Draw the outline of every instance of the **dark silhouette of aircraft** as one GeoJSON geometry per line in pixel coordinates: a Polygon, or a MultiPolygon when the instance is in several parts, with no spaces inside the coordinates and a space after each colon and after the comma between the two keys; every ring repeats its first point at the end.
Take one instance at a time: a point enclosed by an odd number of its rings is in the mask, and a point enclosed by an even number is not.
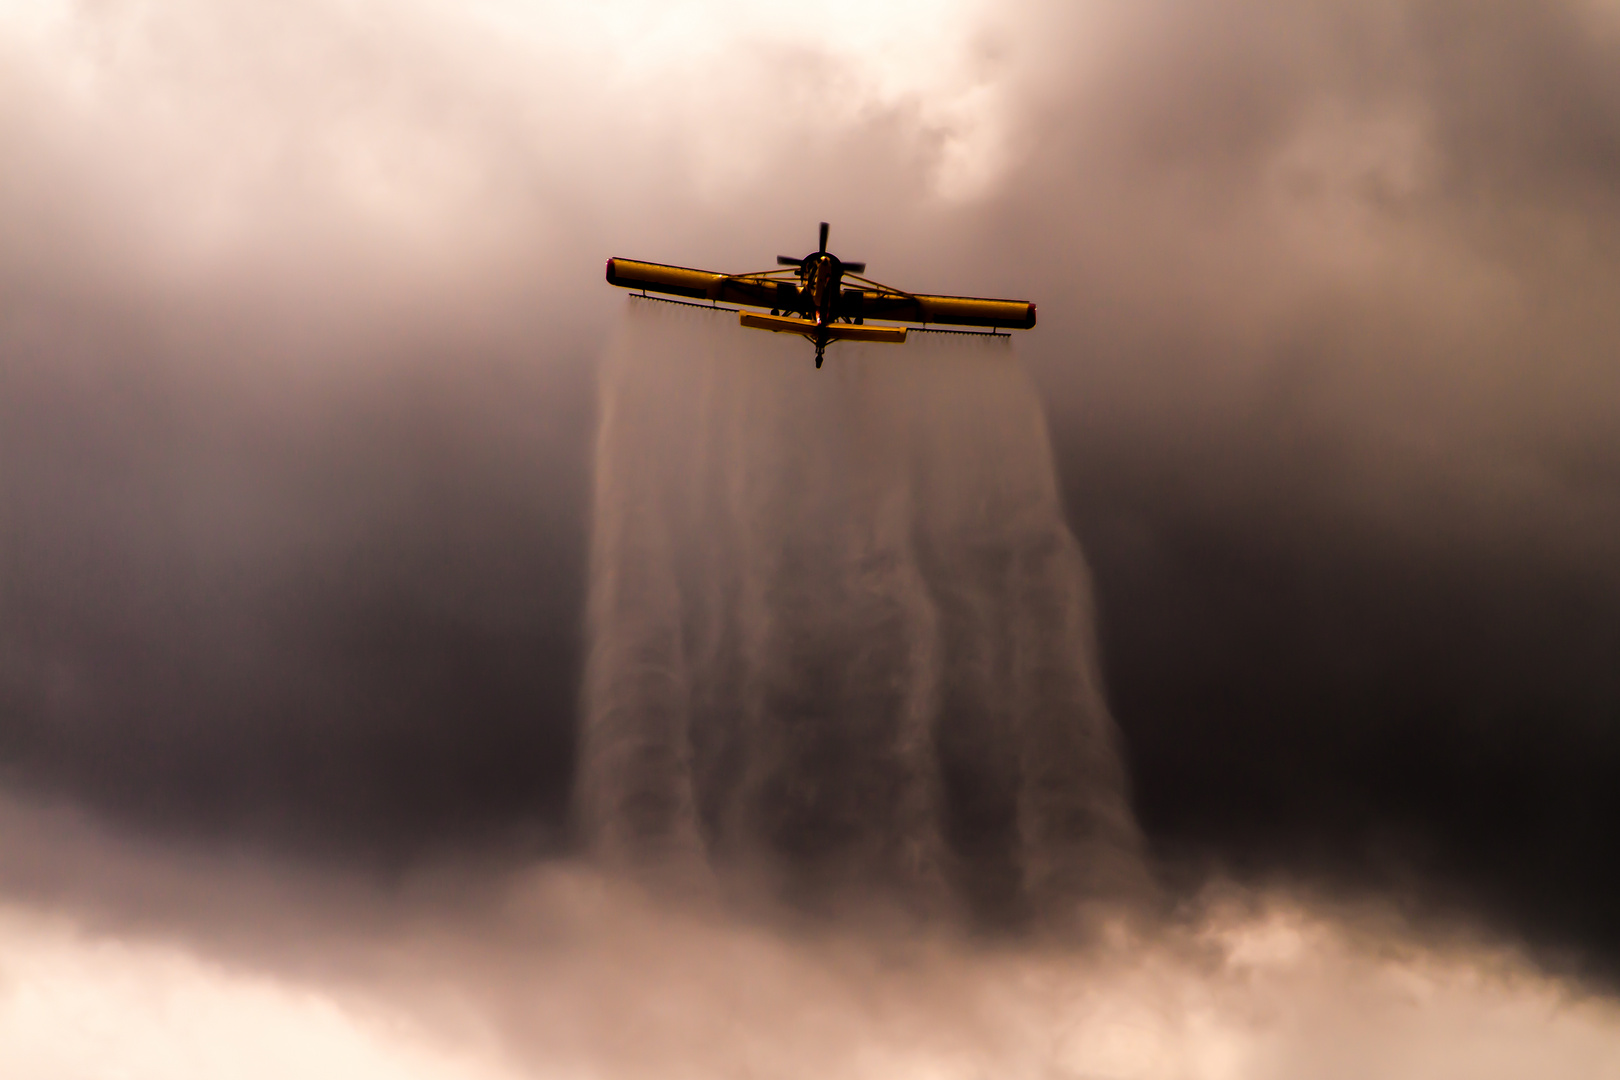
{"type": "Polygon", "coordinates": [[[801,334],[816,346],[816,368],[821,368],[826,345],[837,340],[903,343],[908,333],[905,327],[864,325],[868,317],[893,322],[922,324],[923,329],[945,326],[986,327],[988,331],[957,331],[999,334],[1008,329],[1031,329],[1036,323],[1036,305],[1030,302],[907,293],[862,277],[865,263],[842,260],[827,251],[829,223],[821,222],[819,250],[800,258],[777,256],[778,266],[792,268],[733,275],[617,258],[607,260],[606,279],[612,285],[649,292],[771,309],[769,315],[739,312],[742,327],[801,334]]]}

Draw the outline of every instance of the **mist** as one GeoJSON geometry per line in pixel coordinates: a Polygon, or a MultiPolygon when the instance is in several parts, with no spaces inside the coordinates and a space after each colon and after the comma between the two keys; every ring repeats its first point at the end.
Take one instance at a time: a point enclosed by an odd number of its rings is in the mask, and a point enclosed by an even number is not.
{"type": "Polygon", "coordinates": [[[712,871],[729,859],[776,861],[797,898],[830,885],[911,892],[925,905],[953,896],[993,918],[1015,918],[1020,908],[1101,900],[1145,885],[1117,740],[1096,667],[1089,574],[1062,514],[1039,404],[1008,339],[918,332],[905,349],[843,345],[825,376],[801,364],[797,340],[739,339],[725,315],[646,300],[636,303],[604,359],[596,466],[587,675],[579,799],[599,849],[630,862],[675,859],[712,871]]]}

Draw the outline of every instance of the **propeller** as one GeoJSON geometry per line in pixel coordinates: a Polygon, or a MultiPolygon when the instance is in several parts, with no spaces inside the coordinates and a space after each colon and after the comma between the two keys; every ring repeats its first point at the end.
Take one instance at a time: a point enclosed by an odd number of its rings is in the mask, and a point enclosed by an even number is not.
{"type": "MultiPolygon", "coordinates": [[[[828,222],[821,222],[819,233],[819,254],[826,254],[830,227],[828,222]]],[[[778,255],[777,260],[778,265],[787,266],[802,267],[806,258],[800,258],[778,255]]],[[[866,263],[860,262],[840,261],[843,270],[859,274],[864,272],[866,263]]]]}

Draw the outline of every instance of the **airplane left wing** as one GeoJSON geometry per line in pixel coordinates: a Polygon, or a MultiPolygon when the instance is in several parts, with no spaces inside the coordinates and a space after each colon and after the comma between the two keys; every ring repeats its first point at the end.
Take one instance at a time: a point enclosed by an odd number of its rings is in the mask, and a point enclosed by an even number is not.
{"type": "Polygon", "coordinates": [[[867,281],[864,286],[844,289],[840,314],[862,319],[871,318],[899,322],[987,327],[994,329],[1030,329],[1036,324],[1036,305],[1022,301],[905,293],[867,281]]]}

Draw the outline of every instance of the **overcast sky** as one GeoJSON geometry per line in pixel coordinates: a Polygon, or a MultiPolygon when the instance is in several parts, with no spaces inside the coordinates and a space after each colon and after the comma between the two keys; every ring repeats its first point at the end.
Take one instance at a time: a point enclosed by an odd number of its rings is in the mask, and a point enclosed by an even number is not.
{"type": "Polygon", "coordinates": [[[1327,1027],[1346,1064],[1441,1076],[1490,1016],[1514,1048],[1469,1061],[1498,1069],[1566,1047],[1568,1076],[1595,1076],[1620,1037],[1611,994],[1620,966],[1620,663],[1620,8],[1607,0],[764,3],[24,2],[0,3],[0,935],[34,948],[0,960],[0,1042],[29,1035],[30,1077],[109,1076],[146,1029],[140,1076],[225,1073],[189,1025],[159,1025],[129,985],[169,986],[181,1012],[214,1009],[245,1044],[331,1047],[281,1064],[350,1061],[379,1075],[633,1074],[662,1059],[729,1074],[883,1067],[808,1050],[866,1025],[862,948],[666,918],[582,869],[572,795],[582,683],[599,365],[630,304],[600,276],[610,254],[741,273],[808,249],[828,219],[835,251],[903,289],[1033,299],[1041,322],[1013,346],[1046,423],[1061,506],[1090,566],[1102,675],[1148,864],[1181,922],[1141,956],[1065,966],[1066,950],[964,958],[946,943],[876,990],[889,1042],[1024,1075],[1287,1076],[1327,1027]],[[679,1024],[622,986],[624,938],[649,959],[641,988],[687,970],[686,939],[755,973],[761,1003],[705,980],[679,1024]],[[1069,1021],[1030,985],[1138,1011],[1074,1029],[1138,1032],[1135,1043],[1025,1049],[1069,1021]],[[1321,1026],[1352,984],[1393,1057],[1354,1059],[1355,1026],[1321,1026]],[[582,943],[547,971],[554,1009],[510,956],[553,955],[539,924],[582,943]],[[617,1055],[600,1010],[640,1015],[647,1057],[617,1055]],[[778,1048],[705,1059],[676,1028],[741,1046],[743,1030],[778,1048]],[[962,1047],[929,1041],[958,1024],[962,1047]]]}

